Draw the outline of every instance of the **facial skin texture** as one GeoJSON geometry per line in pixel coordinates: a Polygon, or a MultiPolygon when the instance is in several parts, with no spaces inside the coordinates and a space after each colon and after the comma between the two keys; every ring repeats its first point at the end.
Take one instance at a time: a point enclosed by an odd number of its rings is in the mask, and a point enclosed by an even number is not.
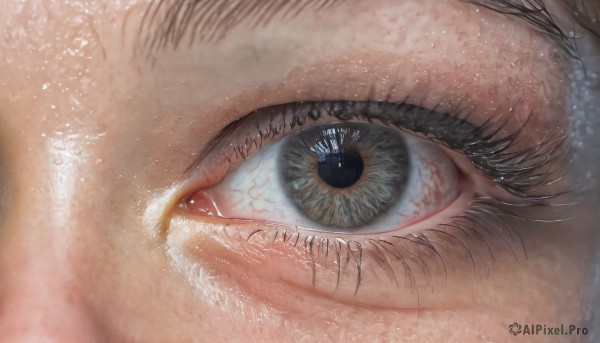
{"type": "MultiPolygon", "coordinates": [[[[423,310],[407,309],[407,303],[415,305],[409,289],[400,289],[396,299],[402,308],[357,305],[350,299],[339,300],[313,290],[301,275],[309,272],[298,251],[243,239],[261,223],[239,224],[211,218],[194,217],[177,210],[177,204],[196,187],[223,177],[193,166],[206,146],[225,125],[261,107],[304,100],[363,99],[370,94],[395,101],[410,100],[430,107],[444,101],[447,109],[461,101],[477,111],[475,122],[515,106],[514,128],[525,122],[528,113],[535,113],[527,138],[538,143],[557,122],[567,133],[573,92],[590,103],[595,98],[574,75],[578,69],[552,41],[518,21],[464,2],[432,0],[349,1],[317,14],[312,11],[258,28],[238,27],[217,41],[165,49],[147,57],[136,36],[148,1],[5,1],[0,4],[0,166],[2,190],[0,237],[0,342],[70,342],[319,341],[496,342],[513,340],[507,329],[511,322],[586,325],[582,307],[596,224],[588,216],[597,205],[586,188],[575,220],[546,230],[540,223],[521,233],[528,243],[526,258],[499,252],[495,262],[483,262],[474,276],[463,262],[451,268],[447,285],[423,297],[423,310]]],[[[595,166],[581,163],[574,167],[575,175],[589,175],[588,189],[594,185],[595,166]]],[[[562,22],[574,24],[555,1],[552,7],[562,22]]],[[[598,149],[581,138],[587,148],[578,156],[594,156],[598,149]]],[[[590,37],[580,43],[585,50],[593,51],[590,37]]],[[[554,341],[573,341],[574,337],[553,337],[554,341]]],[[[548,341],[548,336],[530,337],[532,341],[548,341]]]]}

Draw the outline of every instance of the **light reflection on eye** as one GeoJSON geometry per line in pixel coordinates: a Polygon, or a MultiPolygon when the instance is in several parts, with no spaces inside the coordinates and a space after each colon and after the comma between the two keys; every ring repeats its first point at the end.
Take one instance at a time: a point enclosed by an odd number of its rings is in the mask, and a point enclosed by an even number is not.
{"type": "MultiPolygon", "coordinates": [[[[412,136],[394,129],[371,123],[345,122],[314,126],[289,135],[284,139],[259,152],[240,165],[219,184],[192,196],[187,203],[188,210],[197,214],[216,214],[223,218],[249,219],[300,227],[309,230],[330,231],[361,234],[394,231],[434,215],[449,205],[460,193],[457,170],[451,158],[433,143],[412,136]]],[[[411,231],[401,231],[405,234],[411,231]]]]}

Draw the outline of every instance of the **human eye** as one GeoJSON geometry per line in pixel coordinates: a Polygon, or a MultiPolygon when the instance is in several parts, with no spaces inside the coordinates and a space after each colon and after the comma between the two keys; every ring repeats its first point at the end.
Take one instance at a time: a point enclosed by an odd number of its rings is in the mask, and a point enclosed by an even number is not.
{"type": "Polygon", "coordinates": [[[305,335],[335,335],[338,329],[372,340],[373,335],[361,328],[385,323],[377,329],[389,341],[396,340],[392,326],[409,333],[414,325],[405,323],[423,315],[428,326],[418,327],[417,342],[443,324],[442,336],[467,319],[491,337],[504,337],[507,325],[518,319],[553,322],[566,311],[579,312],[582,264],[591,252],[586,203],[581,201],[582,167],[574,118],[578,89],[569,78],[581,68],[551,40],[506,16],[466,2],[384,1],[341,2],[327,10],[328,17],[305,16],[253,33],[235,29],[220,43],[199,45],[184,53],[167,53],[151,86],[166,90],[160,100],[164,110],[174,113],[184,128],[176,138],[179,154],[172,157],[180,172],[175,183],[143,212],[149,223],[160,223],[156,236],[163,240],[173,266],[186,278],[200,312],[220,313],[226,318],[249,320],[264,318],[275,330],[288,323],[305,335]],[[349,17],[357,21],[346,27],[349,17]]]}
{"type": "MultiPolygon", "coordinates": [[[[249,136],[250,146],[238,146],[229,151],[217,153],[227,157],[224,163],[234,164],[234,160],[245,161],[216,186],[192,195],[185,204],[187,209],[194,213],[216,214],[224,218],[240,218],[267,221],[274,218],[288,226],[350,234],[387,231],[407,225],[434,210],[441,210],[457,198],[456,184],[458,179],[456,171],[449,158],[432,145],[381,124],[350,119],[384,111],[392,115],[420,110],[416,107],[405,109],[401,106],[348,102],[326,103],[320,102],[283,105],[254,113],[247,123],[240,123],[240,127],[259,127],[259,137],[271,137],[275,144],[270,144],[269,139],[249,136]],[[272,122],[282,123],[281,128],[272,128],[272,122]],[[279,118],[270,117],[275,111],[279,111],[279,118]],[[338,118],[349,118],[345,122],[335,118],[335,110],[338,118]],[[252,145],[258,153],[252,154],[252,145]],[[229,199],[224,203],[216,199],[229,199]]],[[[244,133],[236,130],[229,135],[243,137],[244,133]]]]}
{"type": "Polygon", "coordinates": [[[551,219],[547,209],[564,190],[560,181],[564,171],[560,166],[564,138],[559,131],[550,130],[534,144],[522,128],[511,127],[508,119],[517,114],[507,113],[482,120],[474,111],[454,104],[439,104],[430,108],[405,102],[336,100],[289,103],[259,109],[224,128],[196,168],[190,193],[183,197],[178,210],[189,220],[203,220],[230,225],[219,236],[222,242],[266,270],[271,266],[287,266],[275,276],[284,283],[307,289],[340,301],[361,305],[408,309],[435,306],[434,291],[459,275],[482,273],[492,260],[510,255],[518,260],[526,256],[519,225],[528,221],[534,223],[551,219]]]}

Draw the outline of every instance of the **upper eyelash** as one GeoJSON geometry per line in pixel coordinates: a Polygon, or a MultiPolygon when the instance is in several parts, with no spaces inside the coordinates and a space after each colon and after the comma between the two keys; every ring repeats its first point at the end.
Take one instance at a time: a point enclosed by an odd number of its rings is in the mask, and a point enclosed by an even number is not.
{"type": "Polygon", "coordinates": [[[342,121],[358,119],[381,124],[422,135],[466,156],[474,166],[481,170],[498,186],[519,200],[528,203],[547,204],[549,200],[565,194],[566,190],[546,192],[544,187],[560,182],[566,174],[565,163],[560,163],[568,154],[567,136],[552,131],[539,144],[515,150],[527,121],[523,126],[509,134],[500,136],[500,132],[507,127],[512,113],[493,116],[478,127],[467,120],[473,111],[464,111],[458,107],[451,113],[443,113],[434,108],[430,110],[417,105],[376,101],[320,101],[316,102],[299,102],[258,110],[224,128],[207,149],[211,149],[249,118],[263,115],[265,110],[269,110],[269,118],[258,118],[256,125],[256,135],[243,139],[241,143],[233,146],[224,160],[232,161],[234,155],[246,160],[255,148],[260,150],[265,143],[280,137],[283,133],[324,117],[330,117],[342,121]]]}

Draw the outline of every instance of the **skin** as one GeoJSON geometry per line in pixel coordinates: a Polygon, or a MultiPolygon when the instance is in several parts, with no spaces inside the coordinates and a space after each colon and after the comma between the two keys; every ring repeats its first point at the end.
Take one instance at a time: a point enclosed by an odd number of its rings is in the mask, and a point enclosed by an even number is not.
{"type": "MultiPolygon", "coordinates": [[[[433,107],[443,99],[448,109],[463,101],[476,110],[475,123],[514,106],[515,116],[507,130],[524,123],[529,113],[536,114],[526,136],[531,145],[540,141],[556,123],[567,130],[571,62],[546,37],[507,17],[455,1],[402,1],[381,0],[356,2],[319,15],[307,14],[253,30],[236,28],[220,41],[161,51],[149,58],[133,51],[146,2],[3,1],[0,5],[0,156],[2,188],[0,243],[0,342],[78,342],[109,341],[140,342],[246,341],[505,341],[512,338],[507,329],[511,322],[586,325],[582,309],[585,271],[590,267],[594,225],[588,216],[596,204],[590,200],[577,209],[577,220],[555,226],[532,225],[524,234],[528,257],[515,260],[508,251],[499,252],[495,262],[481,262],[475,275],[461,258],[450,269],[446,287],[436,283],[435,293],[424,292],[419,312],[410,288],[395,290],[388,300],[365,288],[355,296],[331,296],[331,271],[322,270],[323,288],[312,288],[305,252],[281,243],[269,244],[268,234],[247,242],[248,234],[264,225],[200,217],[179,210],[177,204],[189,193],[216,184],[224,177],[217,168],[191,168],[212,138],[228,123],[260,107],[296,101],[363,98],[375,90],[377,98],[406,99],[433,107]],[[344,25],[351,16],[354,25],[344,25]]],[[[368,273],[365,287],[377,288],[379,277],[368,273]]],[[[493,188],[480,174],[471,182],[493,188]]],[[[464,205],[457,204],[448,210],[459,214],[464,205]]],[[[545,341],[545,336],[520,338],[545,341]]]]}

